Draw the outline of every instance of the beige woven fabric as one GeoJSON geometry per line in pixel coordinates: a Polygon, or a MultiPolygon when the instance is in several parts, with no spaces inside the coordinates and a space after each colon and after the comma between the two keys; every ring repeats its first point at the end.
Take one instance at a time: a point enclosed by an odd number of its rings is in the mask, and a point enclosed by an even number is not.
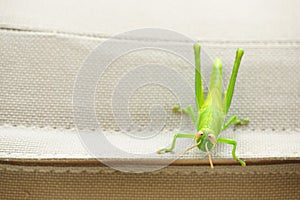
{"type": "Polygon", "coordinates": [[[179,32],[184,33],[192,37],[199,37],[212,40],[275,40],[279,39],[290,40],[300,40],[300,24],[299,26],[300,15],[298,11],[299,1],[295,0],[284,1],[280,0],[256,0],[246,1],[228,0],[224,1],[214,0],[189,0],[188,2],[180,0],[167,1],[155,0],[141,2],[138,0],[111,0],[109,1],[89,0],[88,4],[85,0],[72,0],[72,2],[67,1],[53,0],[49,2],[37,0],[24,1],[20,0],[2,0],[0,3],[0,24],[17,27],[30,28],[36,28],[41,30],[62,31],[80,33],[100,33],[105,36],[108,36],[138,28],[145,27],[161,27],[179,32]]]}
{"type": "Polygon", "coordinates": [[[1,199],[5,200],[16,199],[31,199],[35,200],[40,199],[261,199],[265,200],[270,199],[300,199],[300,193],[299,187],[300,183],[299,164],[249,166],[246,169],[239,166],[218,166],[212,171],[206,166],[170,166],[162,170],[152,173],[135,174],[123,173],[104,167],[70,167],[58,166],[54,167],[40,166],[18,166],[1,164],[0,167],[0,183],[1,187],[0,191],[1,199]]]}

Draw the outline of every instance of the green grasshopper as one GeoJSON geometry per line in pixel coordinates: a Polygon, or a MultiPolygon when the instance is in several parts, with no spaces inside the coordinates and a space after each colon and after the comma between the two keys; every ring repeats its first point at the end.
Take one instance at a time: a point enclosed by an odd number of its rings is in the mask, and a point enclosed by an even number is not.
{"type": "Polygon", "coordinates": [[[195,62],[195,92],[197,111],[197,119],[191,105],[184,109],[174,105],[173,110],[182,112],[190,115],[193,122],[197,130],[197,134],[179,133],[175,134],[170,148],[164,148],[158,151],[159,154],[163,153],[170,152],[174,149],[177,138],[190,138],[194,139],[196,144],[188,148],[185,152],[197,146],[201,151],[207,152],[211,168],[213,168],[213,164],[211,159],[210,152],[215,146],[218,143],[224,143],[233,145],[232,154],[233,158],[237,161],[244,167],[247,166],[245,162],[236,156],[236,150],[237,142],[234,140],[226,138],[218,138],[219,134],[233,123],[234,124],[245,124],[250,121],[247,119],[238,119],[236,115],[234,115],[223,125],[226,116],[230,107],[238,71],[244,51],[241,49],[237,49],[233,70],[231,76],[226,92],[222,95],[222,86],[223,82],[222,77],[222,62],[218,57],[214,62],[210,81],[209,90],[206,98],[205,99],[204,94],[200,69],[200,44],[194,44],[195,62]]]}

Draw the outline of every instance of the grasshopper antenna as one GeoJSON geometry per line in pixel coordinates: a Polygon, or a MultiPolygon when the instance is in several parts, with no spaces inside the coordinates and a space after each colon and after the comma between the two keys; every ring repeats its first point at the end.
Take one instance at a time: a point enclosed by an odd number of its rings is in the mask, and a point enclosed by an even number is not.
{"type": "Polygon", "coordinates": [[[201,142],[201,141],[189,147],[180,153],[176,155],[178,156],[182,156],[183,155],[194,148],[198,146],[201,142]]]}
{"type": "Polygon", "coordinates": [[[207,144],[206,142],[205,146],[208,156],[210,164],[210,166],[213,170],[214,166],[212,160],[211,155],[208,149],[207,144]]]}

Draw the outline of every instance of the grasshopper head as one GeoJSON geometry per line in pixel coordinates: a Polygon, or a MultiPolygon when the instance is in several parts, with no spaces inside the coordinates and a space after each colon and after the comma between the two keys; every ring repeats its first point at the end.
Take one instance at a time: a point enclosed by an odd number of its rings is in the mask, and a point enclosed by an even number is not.
{"type": "Polygon", "coordinates": [[[199,149],[205,152],[211,151],[214,147],[216,143],[216,139],[215,135],[213,131],[209,129],[199,130],[195,137],[198,144],[200,141],[200,144],[198,145],[199,149]]]}

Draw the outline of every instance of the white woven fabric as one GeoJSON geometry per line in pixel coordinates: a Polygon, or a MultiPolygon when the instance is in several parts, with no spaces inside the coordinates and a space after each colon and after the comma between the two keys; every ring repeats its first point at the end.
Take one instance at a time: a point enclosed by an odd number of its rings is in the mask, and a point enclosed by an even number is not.
{"type": "MultiPolygon", "coordinates": [[[[75,130],[59,130],[22,127],[15,128],[9,127],[2,127],[0,137],[0,158],[5,159],[67,159],[80,159],[95,158],[84,146],[78,134],[75,130]]],[[[283,131],[273,131],[271,130],[259,131],[244,130],[240,131],[222,133],[222,137],[226,137],[236,139],[238,143],[237,153],[240,157],[248,159],[294,159],[300,157],[300,152],[299,145],[300,141],[299,132],[295,131],[291,131],[287,133],[283,131]]],[[[143,152],[157,151],[158,147],[157,143],[161,143],[167,144],[171,142],[171,135],[161,135],[162,142],[150,143],[142,148],[134,148],[138,144],[133,144],[130,138],[120,133],[107,135],[108,139],[115,145],[119,145],[120,148],[131,153],[140,154],[139,158],[143,159],[143,152]]],[[[214,158],[231,158],[231,146],[219,143],[213,153],[214,158]]],[[[203,159],[204,155],[197,149],[182,156],[181,159],[203,159]]],[[[174,151],[178,153],[193,142],[187,139],[178,140],[178,144],[174,151]]],[[[112,152],[108,154],[103,154],[100,158],[112,158],[116,159],[137,158],[135,157],[124,157],[124,155],[112,152]]],[[[157,155],[153,154],[150,158],[172,159],[176,158],[174,154],[157,155]]]]}
{"type": "MultiPolygon", "coordinates": [[[[62,34],[1,30],[1,91],[1,110],[0,114],[1,126],[1,150],[0,154],[2,158],[86,158],[90,157],[80,141],[76,132],[73,117],[72,106],[73,88],[77,73],[86,57],[103,39],[96,37],[84,37],[62,34]]],[[[300,150],[299,143],[299,74],[297,66],[299,62],[299,46],[297,42],[280,43],[276,42],[264,43],[220,43],[202,42],[203,46],[211,57],[220,56],[224,62],[224,77],[228,80],[232,66],[235,48],[239,46],[244,48],[246,53],[239,74],[230,114],[236,114],[240,117],[248,117],[252,120],[249,125],[236,130],[232,136],[232,128],[223,134],[231,138],[236,138],[238,142],[238,154],[245,158],[298,158],[300,150]]],[[[115,137],[120,138],[118,146],[125,151],[137,153],[143,158],[143,152],[154,152],[159,148],[170,144],[172,137],[179,125],[180,116],[169,109],[177,102],[170,93],[158,86],[143,87],[135,92],[129,102],[132,120],[142,127],[149,122],[149,105],[159,102],[167,112],[168,116],[165,127],[156,141],[148,142],[146,147],[143,143],[131,143],[127,134],[121,134],[112,112],[111,103],[112,94],[119,78],[135,64],[159,60],[181,72],[193,84],[193,69],[188,68],[182,61],[162,52],[148,50],[131,54],[121,58],[110,66],[101,80],[96,95],[102,98],[96,98],[96,111],[100,124],[108,133],[107,137],[113,142],[115,137]],[[123,67],[119,69],[121,63],[123,67]]],[[[215,156],[226,158],[231,157],[229,145],[219,145],[215,152],[215,156]]],[[[181,150],[192,142],[183,139],[178,146],[177,151],[181,150]]],[[[197,150],[193,153],[185,155],[186,158],[197,158],[197,150]]],[[[129,134],[138,136],[141,132],[133,128],[129,134]]],[[[119,158],[123,156],[112,153],[102,155],[119,158]]],[[[184,125],[190,127],[191,123],[187,118],[184,125]]],[[[163,156],[172,158],[172,154],[163,156]]],[[[90,129],[97,128],[86,126],[90,129]]],[[[188,91],[182,91],[183,95],[188,91]]]]}

